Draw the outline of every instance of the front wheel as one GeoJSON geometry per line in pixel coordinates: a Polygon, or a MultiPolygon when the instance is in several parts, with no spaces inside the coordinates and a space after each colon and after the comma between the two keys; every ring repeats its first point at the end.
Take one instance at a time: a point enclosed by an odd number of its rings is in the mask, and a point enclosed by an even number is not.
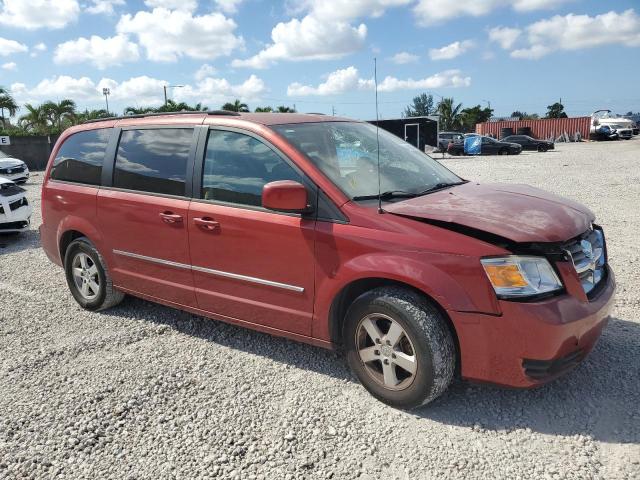
{"type": "Polygon", "coordinates": [[[123,293],[115,289],[103,258],[91,242],[85,236],[72,241],[66,251],[64,260],[65,272],[68,285],[73,297],[82,308],[89,310],[103,310],[116,305],[121,302],[124,297],[123,293]]]}
{"type": "Polygon", "coordinates": [[[499,150],[498,154],[501,155],[508,155],[509,153],[508,149],[504,148],[500,150],[499,150]]]}
{"type": "Polygon", "coordinates": [[[452,381],[456,359],[454,341],[442,315],[427,299],[413,291],[397,287],[381,287],[361,295],[348,310],[344,330],[344,339],[347,361],[354,374],[372,395],[383,402],[394,407],[410,409],[429,403],[443,393],[452,381]]]}

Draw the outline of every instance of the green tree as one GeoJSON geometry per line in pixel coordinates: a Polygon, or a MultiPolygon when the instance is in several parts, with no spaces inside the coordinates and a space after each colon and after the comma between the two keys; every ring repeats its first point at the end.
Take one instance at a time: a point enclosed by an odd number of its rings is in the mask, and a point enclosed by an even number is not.
{"type": "Polygon", "coordinates": [[[200,102],[194,106],[189,105],[184,102],[178,103],[172,100],[168,100],[165,104],[153,110],[158,113],[169,112],[194,111],[207,111],[209,107],[203,106],[200,102]]]}
{"type": "Polygon", "coordinates": [[[434,104],[433,96],[429,94],[423,93],[413,98],[413,103],[407,106],[404,111],[403,114],[404,117],[412,117],[427,116],[435,114],[436,110],[434,104]]]}
{"type": "Polygon", "coordinates": [[[57,103],[50,101],[45,102],[41,106],[50,123],[52,130],[58,133],[68,126],[74,124],[76,113],[76,105],[74,101],[69,99],[65,99],[57,103]]]}
{"type": "Polygon", "coordinates": [[[268,106],[264,107],[257,107],[255,110],[256,113],[266,113],[273,112],[273,108],[271,106],[268,106]]]}
{"type": "Polygon", "coordinates": [[[5,109],[7,110],[10,117],[15,115],[19,107],[11,95],[8,90],[0,86],[0,105],[1,117],[3,128],[6,127],[5,114],[5,109]]]}
{"type": "Polygon", "coordinates": [[[548,111],[547,112],[546,118],[567,118],[567,114],[564,111],[564,107],[562,103],[558,102],[555,103],[547,107],[548,111]]]}
{"type": "Polygon", "coordinates": [[[226,103],[222,106],[222,110],[237,112],[249,112],[249,109],[247,104],[241,102],[241,100],[237,99],[232,103],[226,103]]]}
{"type": "Polygon", "coordinates": [[[448,130],[457,130],[462,128],[462,118],[461,113],[462,105],[460,102],[455,106],[453,98],[444,98],[438,103],[437,112],[440,118],[440,129],[445,131],[448,130]]]}
{"type": "Polygon", "coordinates": [[[151,113],[155,113],[157,110],[153,107],[137,107],[129,106],[124,109],[123,113],[125,116],[130,115],[141,115],[151,113]]]}
{"type": "Polygon", "coordinates": [[[112,114],[105,109],[94,109],[90,110],[86,109],[82,112],[76,113],[75,120],[77,124],[82,123],[86,121],[112,117],[112,114]]]}
{"type": "Polygon", "coordinates": [[[520,119],[521,120],[528,120],[539,119],[539,115],[537,114],[529,114],[525,112],[518,111],[514,111],[511,115],[511,117],[520,119]]]}
{"type": "Polygon", "coordinates": [[[41,106],[34,106],[28,103],[24,105],[24,107],[27,113],[20,117],[19,122],[20,127],[26,131],[36,134],[45,134],[49,133],[49,118],[46,111],[41,106]]]}
{"type": "Polygon", "coordinates": [[[493,109],[487,107],[483,108],[479,105],[469,108],[464,109],[460,112],[461,118],[461,122],[464,130],[469,131],[475,131],[476,124],[486,122],[490,119],[493,113],[493,109]]]}
{"type": "Polygon", "coordinates": [[[286,106],[280,105],[282,106],[278,106],[276,110],[277,113],[296,113],[296,110],[293,108],[286,106]]]}

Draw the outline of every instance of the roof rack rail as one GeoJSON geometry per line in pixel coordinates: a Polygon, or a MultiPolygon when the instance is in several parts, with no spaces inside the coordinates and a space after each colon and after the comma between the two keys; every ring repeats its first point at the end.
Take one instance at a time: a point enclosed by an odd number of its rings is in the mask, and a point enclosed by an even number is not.
{"type": "Polygon", "coordinates": [[[306,114],[311,115],[319,115],[326,116],[326,114],[325,113],[315,112],[306,112],[306,114]]]}
{"type": "Polygon", "coordinates": [[[83,124],[94,123],[104,121],[137,118],[141,118],[157,116],[182,115],[183,114],[199,114],[227,116],[241,116],[238,112],[223,110],[201,111],[186,111],[171,112],[153,112],[141,114],[137,114],[100,118],[84,121],[83,124]]]}

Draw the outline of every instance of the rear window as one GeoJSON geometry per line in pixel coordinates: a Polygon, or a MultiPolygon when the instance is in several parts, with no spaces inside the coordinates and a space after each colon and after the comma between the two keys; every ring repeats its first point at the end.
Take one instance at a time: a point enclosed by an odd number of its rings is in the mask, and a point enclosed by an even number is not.
{"type": "Polygon", "coordinates": [[[58,152],[51,169],[50,179],[67,181],[91,185],[99,185],[101,181],[102,166],[108,141],[112,130],[108,129],[95,129],[76,133],[66,139],[58,152]]]}
{"type": "Polygon", "coordinates": [[[192,142],[193,128],[163,128],[157,129],[125,130],[121,135],[114,171],[113,183],[114,187],[147,192],[180,196],[185,196],[185,182],[188,157],[192,142]]]}

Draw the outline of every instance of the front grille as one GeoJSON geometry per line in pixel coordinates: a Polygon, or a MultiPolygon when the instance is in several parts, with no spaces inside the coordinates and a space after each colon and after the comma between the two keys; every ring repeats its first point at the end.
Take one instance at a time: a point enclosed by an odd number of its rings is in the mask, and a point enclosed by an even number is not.
{"type": "Polygon", "coordinates": [[[595,289],[605,276],[606,270],[606,252],[604,235],[601,229],[591,229],[580,236],[564,245],[563,248],[571,258],[585,293],[589,294],[595,289]]]}
{"type": "Polygon", "coordinates": [[[561,358],[550,360],[542,360],[524,359],[522,363],[525,373],[529,377],[538,380],[543,380],[564,373],[578,365],[585,358],[585,353],[582,349],[578,349],[561,358]]]}
{"type": "Polygon", "coordinates": [[[0,174],[14,174],[21,173],[25,171],[25,167],[23,166],[15,166],[17,167],[1,168],[0,169],[0,174]]]}

